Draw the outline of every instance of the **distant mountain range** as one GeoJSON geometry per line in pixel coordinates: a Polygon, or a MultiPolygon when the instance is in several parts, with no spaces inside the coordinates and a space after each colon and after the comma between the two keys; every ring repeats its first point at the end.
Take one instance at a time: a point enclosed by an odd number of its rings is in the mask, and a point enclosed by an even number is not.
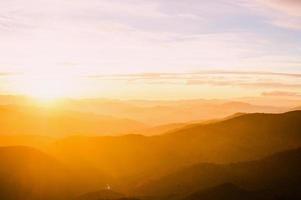
{"type": "Polygon", "coordinates": [[[147,126],[139,122],[132,120],[88,113],[79,112],[57,109],[49,109],[41,107],[31,106],[21,106],[7,105],[5,106],[0,106],[0,134],[5,135],[38,135],[56,137],[61,137],[73,135],[111,135],[129,133],[146,128],[147,126]]]}
{"type": "MultiPolygon", "coordinates": [[[[151,127],[172,124],[187,123],[211,120],[224,118],[239,112],[246,113],[277,113],[289,111],[290,107],[260,105],[252,104],[242,101],[220,100],[214,100],[216,99],[208,100],[204,99],[159,101],[151,100],[153,101],[141,100],[121,100],[99,99],[63,99],[55,103],[55,107],[59,110],[72,111],[76,113],[90,113],[105,117],[107,116],[111,116],[118,119],[127,119],[140,122],[151,127]]],[[[32,99],[20,96],[6,96],[0,95],[0,105],[6,106],[9,105],[16,105],[20,107],[32,107],[38,104],[32,99]]],[[[133,133],[130,129],[122,134],[133,133]]],[[[106,133],[97,133],[100,134],[106,134],[108,131],[104,130],[106,133]]]]}
{"type": "Polygon", "coordinates": [[[72,110],[84,112],[90,112],[105,115],[117,116],[143,122],[144,123],[153,126],[178,123],[188,123],[192,121],[209,120],[225,117],[239,112],[248,113],[262,112],[269,113],[275,113],[284,112],[288,110],[287,108],[269,106],[255,105],[247,103],[234,101],[210,100],[204,100],[200,99],[194,100],[164,101],[128,101],[106,100],[99,100],[82,100],[78,101],[74,100],[63,102],[63,107],[72,110]]]}

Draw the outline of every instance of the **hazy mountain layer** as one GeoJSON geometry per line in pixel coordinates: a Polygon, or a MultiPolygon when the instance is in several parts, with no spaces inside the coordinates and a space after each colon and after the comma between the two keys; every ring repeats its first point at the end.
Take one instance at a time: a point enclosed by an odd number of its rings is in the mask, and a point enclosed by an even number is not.
{"type": "Polygon", "coordinates": [[[195,124],[167,134],[157,136],[147,137],[139,135],[131,135],[115,137],[73,137],[57,141],[50,150],[52,154],[57,156],[62,160],[72,165],[84,166],[114,177],[118,180],[122,177],[123,183],[123,187],[129,187],[130,185],[140,184],[141,180],[152,177],[157,177],[173,171],[182,167],[201,162],[225,163],[243,161],[257,159],[281,151],[301,146],[301,111],[296,111],[282,114],[248,114],[209,124],[195,124]]]}
{"type": "Polygon", "coordinates": [[[56,136],[62,137],[70,135],[109,135],[129,133],[146,128],[145,124],[132,120],[119,118],[115,118],[110,116],[104,116],[95,114],[78,112],[61,110],[59,109],[53,109],[42,107],[7,106],[0,106],[0,134],[5,135],[19,134],[28,135],[39,135],[55,137],[56,136]]]}

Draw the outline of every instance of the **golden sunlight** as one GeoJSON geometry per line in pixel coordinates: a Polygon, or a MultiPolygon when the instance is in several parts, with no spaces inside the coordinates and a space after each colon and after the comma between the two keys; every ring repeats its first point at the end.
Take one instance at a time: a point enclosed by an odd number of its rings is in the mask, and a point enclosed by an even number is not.
{"type": "Polygon", "coordinates": [[[47,103],[52,102],[58,100],[62,98],[68,97],[71,95],[72,91],[71,83],[67,80],[69,79],[45,77],[35,78],[24,77],[23,81],[22,79],[23,84],[24,85],[20,86],[19,91],[23,94],[27,96],[32,97],[36,100],[42,103],[47,103]]]}

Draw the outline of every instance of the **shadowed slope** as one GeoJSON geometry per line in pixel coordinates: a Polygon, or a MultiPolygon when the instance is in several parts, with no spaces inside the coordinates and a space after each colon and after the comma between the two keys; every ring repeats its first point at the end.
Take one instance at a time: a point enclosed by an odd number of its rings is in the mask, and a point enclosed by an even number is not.
{"type": "MultiPolygon", "coordinates": [[[[258,194],[262,195],[267,194],[263,191],[268,191],[274,195],[290,197],[301,197],[300,188],[301,190],[301,173],[299,169],[301,168],[301,149],[299,149],[282,152],[260,160],[229,164],[220,165],[214,164],[200,164],[185,168],[156,180],[151,181],[137,188],[139,194],[148,196],[151,195],[158,196],[162,198],[168,197],[177,199],[196,192],[195,196],[190,196],[192,200],[196,198],[193,197],[205,195],[202,190],[229,182],[252,191],[259,191],[258,194]],[[197,194],[200,190],[201,194],[197,194]]],[[[209,191],[210,195],[216,194],[235,193],[235,195],[247,195],[246,191],[241,191],[231,185],[225,185],[228,187],[219,187],[214,189],[215,192],[209,191]]],[[[219,200],[218,196],[214,196],[219,200]]],[[[220,198],[224,200],[228,198],[220,198]]]]}
{"type": "Polygon", "coordinates": [[[123,194],[106,189],[107,190],[98,190],[100,191],[86,193],[76,198],[76,200],[113,200],[120,199],[126,197],[123,194]]]}
{"type": "Polygon", "coordinates": [[[243,189],[233,184],[229,183],[225,183],[208,189],[193,193],[182,200],[278,200],[279,196],[269,193],[271,192],[263,191],[252,191],[243,189]]]}

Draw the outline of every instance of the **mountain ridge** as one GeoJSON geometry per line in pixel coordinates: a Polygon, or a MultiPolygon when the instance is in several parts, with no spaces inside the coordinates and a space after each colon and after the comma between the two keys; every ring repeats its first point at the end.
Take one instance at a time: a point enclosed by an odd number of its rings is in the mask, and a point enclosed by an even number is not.
{"type": "Polygon", "coordinates": [[[169,196],[176,199],[188,197],[192,194],[205,191],[209,188],[213,188],[227,183],[231,184],[230,190],[234,188],[231,186],[244,188],[244,190],[253,191],[265,191],[286,196],[296,195],[301,198],[301,193],[296,193],[301,187],[301,174],[298,169],[301,167],[301,147],[299,148],[277,153],[259,160],[225,164],[201,163],[184,168],[158,179],[149,182],[136,188],[136,193],[148,196],[148,195],[157,194],[159,199],[169,196]]]}

